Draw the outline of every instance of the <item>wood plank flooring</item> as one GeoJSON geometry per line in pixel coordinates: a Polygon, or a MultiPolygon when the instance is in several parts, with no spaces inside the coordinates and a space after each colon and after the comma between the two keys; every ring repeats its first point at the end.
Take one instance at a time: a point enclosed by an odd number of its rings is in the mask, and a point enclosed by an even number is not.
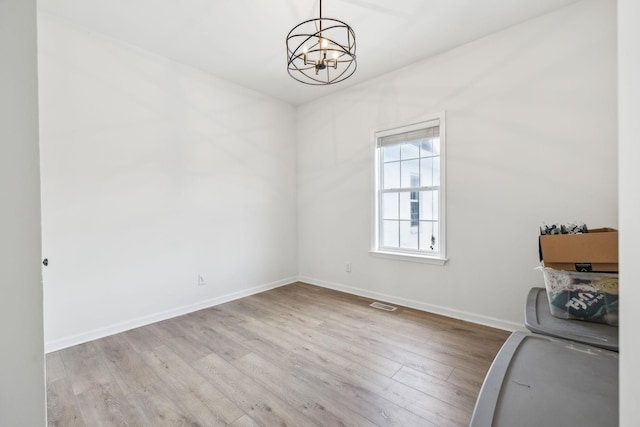
{"type": "Polygon", "coordinates": [[[402,307],[394,312],[385,312],[369,307],[371,300],[301,283],[296,283],[259,294],[66,349],[46,355],[49,426],[242,426],[467,426],[483,379],[494,357],[510,333],[402,307]]]}

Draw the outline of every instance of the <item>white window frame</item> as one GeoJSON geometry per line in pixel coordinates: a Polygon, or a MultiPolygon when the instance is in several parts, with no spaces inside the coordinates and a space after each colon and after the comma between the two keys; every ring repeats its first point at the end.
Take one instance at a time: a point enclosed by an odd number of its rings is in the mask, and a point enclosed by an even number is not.
{"type": "Polygon", "coordinates": [[[418,262],[439,265],[444,265],[447,260],[446,255],[446,153],[447,146],[446,139],[445,113],[439,112],[422,118],[418,121],[408,124],[372,131],[374,158],[373,184],[374,198],[372,225],[372,245],[370,251],[372,256],[405,261],[418,262]],[[411,131],[432,127],[436,121],[439,125],[440,143],[440,165],[439,208],[438,217],[440,248],[439,253],[416,250],[383,248],[380,243],[382,223],[380,216],[383,190],[382,185],[382,168],[381,149],[378,145],[379,138],[411,131]]]}

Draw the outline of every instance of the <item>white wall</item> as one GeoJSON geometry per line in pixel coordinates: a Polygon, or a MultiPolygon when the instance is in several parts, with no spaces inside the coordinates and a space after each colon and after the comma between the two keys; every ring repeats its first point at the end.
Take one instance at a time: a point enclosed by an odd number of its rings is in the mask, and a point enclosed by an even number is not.
{"type": "Polygon", "coordinates": [[[640,367],[638,363],[640,356],[640,344],[637,338],[640,315],[637,304],[640,299],[640,271],[637,267],[640,237],[640,199],[637,186],[640,181],[640,171],[638,167],[640,156],[640,122],[638,118],[640,111],[640,51],[637,44],[640,39],[640,3],[635,0],[618,0],[619,107],[619,172],[620,222],[621,312],[620,337],[621,341],[620,378],[621,402],[620,427],[634,427],[638,425],[638,409],[640,405],[640,395],[637,388],[640,383],[640,367]]]}
{"type": "Polygon", "coordinates": [[[42,304],[43,298],[41,268],[40,185],[38,143],[38,114],[36,4],[35,0],[2,0],[0,4],[0,56],[2,63],[0,67],[0,324],[2,347],[0,354],[0,426],[33,427],[46,425],[42,304]]]}
{"type": "Polygon", "coordinates": [[[538,227],[544,222],[584,221],[589,227],[617,226],[617,171],[616,24],[615,1],[587,0],[490,36],[298,108],[299,215],[299,270],[302,280],[507,328],[522,327],[524,298],[531,286],[543,286],[541,274],[533,269],[538,263],[537,243],[538,227]],[[448,147],[447,172],[447,243],[449,263],[439,266],[373,258],[368,253],[371,235],[373,130],[411,122],[423,115],[446,110],[448,147]],[[352,273],[345,272],[345,262],[352,262],[352,273]]]}
{"type": "Polygon", "coordinates": [[[39,55],[40,65],[43,252],[51,262],[45,273],[45,340],[49,351],[193,310],[294,280],[297,274],[296,197],[294,107],[231,84],[204,73],[71,26],[48,14],[39,14],[39,55]],[[198,273],[206,279],[206,286],[197,286],[198,273]]]}

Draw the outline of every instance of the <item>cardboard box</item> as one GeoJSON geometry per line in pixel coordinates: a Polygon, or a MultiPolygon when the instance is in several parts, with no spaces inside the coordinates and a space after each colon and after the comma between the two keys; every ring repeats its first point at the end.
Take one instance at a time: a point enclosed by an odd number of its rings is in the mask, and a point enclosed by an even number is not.
{"type": "Polygon", "coordinates": [[[618,231],[611,228],[592,229],[586,234],[573,234],[545,235],[539,236],[539,247],[540,261],[544,261],[544,267],[560,270],[590,272],[618,272],[618,231]]]}

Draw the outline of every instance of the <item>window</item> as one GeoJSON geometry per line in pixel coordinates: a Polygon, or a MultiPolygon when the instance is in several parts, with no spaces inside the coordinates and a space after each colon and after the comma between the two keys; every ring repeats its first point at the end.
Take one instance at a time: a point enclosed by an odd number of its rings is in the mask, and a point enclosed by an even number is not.
{"type": "Polygon", "coordinates": [[[375,186],[376,190],[374,232],[372,254],[376,255],[407,258],[413,260],[443,264],[445,260],[444,217],[444,160],[445,156],[444,113],[439,113],[422,122],[397,128],[375,132],[375,186]]]}

